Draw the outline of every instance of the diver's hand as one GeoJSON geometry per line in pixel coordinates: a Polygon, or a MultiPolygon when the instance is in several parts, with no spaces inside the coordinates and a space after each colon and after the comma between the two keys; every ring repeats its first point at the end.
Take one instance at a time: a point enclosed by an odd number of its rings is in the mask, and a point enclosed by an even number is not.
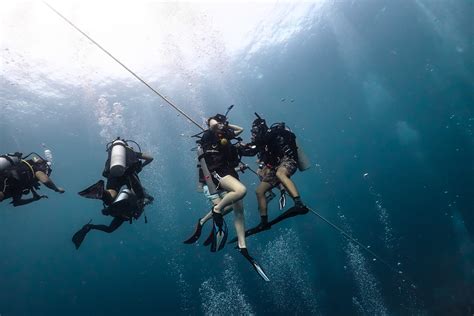
{"type": "Polygon", "coordinates": [[[61,193],[61,194],[65,192],[65,190],[63,188],[59,187],[58,187],[56,191],[56,192],[61,193]]]}

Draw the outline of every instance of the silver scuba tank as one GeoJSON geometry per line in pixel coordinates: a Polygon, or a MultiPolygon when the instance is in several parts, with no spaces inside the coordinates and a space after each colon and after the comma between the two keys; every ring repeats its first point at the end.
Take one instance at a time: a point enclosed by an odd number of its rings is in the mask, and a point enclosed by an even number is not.
{"type": "Polygon", "coordinates": [[[311,163],[308,157],[296,139],[297,150],[298,160],[298,168],[300,171],[304,171],[310,168],[311,167],[311,163]]]}
{"type": "Polygon", "coordinates": [[[117,196],[113,202],[112,205],[125,200],[127,199],[134,194],[130,189],[122,189],[117,196]]]}
{"type": "Polygon", "coordinates": [[[111,215],[130,213],[134,211],[137,207],[137,199],[135,194],[129,189],[125,188],[120,191],[115,199],[107,209],[111,215]]]}
{"type": "Polygon", "coordinates": [[[112,144],[110,150],[111,151],[110,156],[110,175],[114,177],[118,177],[122,176],[125,172],[126,168],[126,146],[127,146],[125,142],[121,140],[115,140],[112,144]]]}
{"type": "Polygon", "coordinates": [[[6,169],[11,167],[17,164],[21,161],[20,156],[10,153],[8,154],[7,154],[0,156],[0,171],[6,170],[6,169]]]}
{"type": "Polygon", "coordinates": [[[204,152],[201,146],[198,146],[197,150],[200,167],[203,171],[204,179],[208,187],[209,191],[211,195],[217,193],[217,189],[212,179],[212,175],[211,175],[204,158],[204,152]]]}

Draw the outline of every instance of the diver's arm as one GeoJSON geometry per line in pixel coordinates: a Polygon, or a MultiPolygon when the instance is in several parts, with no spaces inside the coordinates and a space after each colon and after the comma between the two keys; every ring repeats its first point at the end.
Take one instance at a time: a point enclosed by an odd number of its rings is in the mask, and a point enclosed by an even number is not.
{"type": "Polygon", "coordinates": [[[242,144],[239,146],[238,147],[239,154],[242,156],[255,156],[258,152],[257,146],[255,144],[251,143],[247,144],[242,144]]]}
{"type": "Polygon", "coordinates": [[[42,183],[43,185],[56,192],[63,193],[66,191],[62,188],[57,186],[56,185],[44,172],[40,171],[36,171],[35,174],[36,179],[42,183]]]}
{"type": "Polygon", "coordinates": [[[233,130],[235,136],[237,136],[241,134],[244,130],[242,127],[236,125],[230,124],[228,124],[227,127],[231,129],[232,130],[233,130]]]}
{"type": "Polygon", "coordinates": [[[142,153],[140,159],[144,160],[143,165],[142,163],[142,167],[146,166],[147,165],[153,161],[154,159],[151,155],[144,153],[142,153]]]}

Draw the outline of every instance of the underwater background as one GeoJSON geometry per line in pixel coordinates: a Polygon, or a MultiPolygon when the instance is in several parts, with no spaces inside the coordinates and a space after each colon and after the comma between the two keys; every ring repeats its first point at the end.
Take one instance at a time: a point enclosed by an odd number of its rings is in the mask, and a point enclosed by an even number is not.
{"type": "MultiPolygon", "coordinates": [[[[192,233],[196,220],[209,210],[208,200],[196,190],[197,175],[193,134],[200,131],[43,4],[31,2],[4,2],[0,14],[0,153],[41,151],[43,142],[54,152],[52,180],[67,190],[62,196],[43,187],[41,193],[50,197],[16,209],[6,201],[0,204],[0,315],[248,315],[472,315],[474,311],[474,103],[473,2],[468,0],[328,1],[307,2],[179,3],[155,2],[52,2],[53,6],[199,123],[235,103],[229,121],[245,128],[243,139],[247,140],[255,111],[272,123],[283,121],[294,131],[314,166],[293,176],[304,202],[384,258],[397,271],[392,271],[311,213],[284,221],[268,231],[247,239],[249,250],[265,269],[272,282],[265,284],[231,244],[216,254],[201,245],[211,227],[207,222],[199,243],[191,246],[181,243],[192,233]],[[130,225],[126,223],[111,235],[92,230],[78,251],[71,242],[72,234],[89,221],[108,224],[112,218],[101,215],[101,202],[78,197],[77,192],[99,180],[106,159],[105,144],[118,136],[136,141],[156,159],[141,172],[141,179],[156,202],[147,208],[148,224],[142,218],[130,225]]],[[[240,177],[249,190],[244,202],[247,228],[256,225],[259,219],[254,191],[259,180],[248,171],[240,177]]],[[[280,213],[276,200],[269,207],[270,219],[280,213]]],[[[232,213],[226,218],[233,238],[232,213]]],[[[244,158],[244,162],[255,168],[255,158],[244,158]]]]}

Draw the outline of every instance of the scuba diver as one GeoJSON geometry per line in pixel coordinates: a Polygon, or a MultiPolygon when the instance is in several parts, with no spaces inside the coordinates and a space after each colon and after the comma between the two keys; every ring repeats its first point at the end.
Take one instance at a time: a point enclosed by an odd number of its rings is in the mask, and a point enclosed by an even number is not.
{"type": "Polygon", "coordinates": [[[269,280],[262,268],[249,253],[246,246],[245,237],[245,230],[243,206],[243,199],[246,194],[246,188],[240,181],[236,169],[240,163],[240,159],[237,148],[230,140],[238,139],[238,135],[244,130],[240,127],[229,123],[226,116],[232,107],[230,107],[225,115],[217,114],[207,120],[208,129],[202,133],[201,138],[197,141],[198,145],[198,158],[201,177],[206,184],[209,197],[213,202],[213,206],[209,214],[198,221],[196,229],[193,235],[184,242],[187,243],[194,243],[200,236],[204,222],[212,217],[213,223],[211,234],[205,243],[205,245],[211,244],[210,251],[215,252],[221,250],[225,245],[228,233],[227,225],[223,216],[232,209],[235,215],[234,224],[238,238],[238,251],[251,263],[253,267],[265,281],[269,280]]]}
{"type": "Polygon", "coordinates": [[[261,221],[257,226],[246,231],[246,237],[264,230],[268,230],[273,225],[283,220],[294,216],[307,214],[309,210],[302,201],[298,190],[291,178],[298,168],[302,171],[309,168],[309,162],[304,154],[297,144],[295,134],[288,129],[284,123],[275,123],[269,128],[264,120],[256,113],[257,118],[253,121],[251,130],[252,136],[251,142],[239,148],[241,156],[252,156],[257,155],[259,163],[259,167],[258,174],[261,181],[256,190],[257,201],[260,213],[261,221]],[[295,205],[284,212],[276,218],[269,222],[267,205],[268,195],[274,187],[279,187],[282,193],[280,200],[280,209],[284,208],[285,204],[285,193],[288,193],[292,198],[295,205]]]}
{"type": "Polygon", "coordinates": [[[62,188],[57,186],[49,177],[52,171],[51,165],[50,161],[46,160],[36,153],[32,153],[24,157],[19,153],[0,155],[0,202],[11,197],[13,206],[18,206],[25,205],[44,198],[49,198],[45,195],[40,195],[35,191],[40,189],[40,183],[52,190],[61,194],[66,191],[62,188]],[[32,198],[22,199],[22,195],[27,195],[31,192],[32,198]],[[32,159],[27,159],[30,155],[32,159]]]}
{"type": "Polygon", "coordinates": [[[129,140],[123,140],[119,138],[107,144],[106,149],[108,156],[102,175],[107,179],[107,183],[104,189],[104,181],[101,180],[77,194],[87,198],[102,200],[104,207],[102,211],[102,215],[109,215],[114,218],[109,225],[95,225],[90,222],[82,227],[72,238],[72,240],[78,250],[89,230],[99,230],[107,233],[111,233],[121,226],[126,220],[131,223],[133,219],[138,219],[143,212],[145,206],[152,203],[154,198],[147,194],[140,181],[138,174],[142,168],[152,162],[153,158],[150,155],[142,153],[140,147],[136,142],[129,140]],[[135,151],[128,143],[130,142],[137,144],[139,151],[135,151]]]}

